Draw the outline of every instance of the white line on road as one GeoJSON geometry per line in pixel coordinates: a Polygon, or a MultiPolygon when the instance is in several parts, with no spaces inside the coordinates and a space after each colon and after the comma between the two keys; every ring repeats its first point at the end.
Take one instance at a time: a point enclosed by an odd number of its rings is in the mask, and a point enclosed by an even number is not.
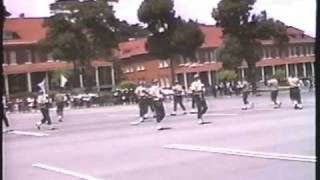
{"type": "Polygon", "coordinates": [[[225,113],[209,113],[205,114],[205,116],[236,116],[239,114],[225,113]]]}
{"type": "Polygon", "coordinates": [[[42,137],[45,136],[49,136],[49,134],[43,133],[32,132],[20,131],[14,130],[7,133],[12,134],[24,135],[33,136],[42,137]]]}
{"type": "Polygon", "coordinates": [[[71,176],[86,180],[103,180],[101,179],[97,178],[87,175],[79,173],[72,171],[66,170],[59,168],[46,165],[42,164],[34,164],[31,166],[41,168],[46,170],[53,171],[59,173],[60,173],[71,176]]]}
{"type": "Polygon", "coordinates": [[[316,162],[316,157],[314,156],[306,156],[289,154],[269,153],[267,153],[252,151],[239,150],[235,149],[219,148],[203,146],[186,145],[178,144],[170,144],[172,145],[168,145],[164,146],[165,148],[174,149],[205,152],[216,153],[232,155],[243,156],[259,158],[273,159],[286,160],[294,161],[309,162],[316,162]]]}

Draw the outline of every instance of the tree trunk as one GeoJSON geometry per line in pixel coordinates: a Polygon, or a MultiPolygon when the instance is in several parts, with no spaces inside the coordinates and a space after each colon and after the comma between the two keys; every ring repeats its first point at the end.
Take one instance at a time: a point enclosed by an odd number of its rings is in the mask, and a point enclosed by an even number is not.
{"type": "Polygon", "coordinates": [[[172,58],[169,58],[170,63],[170,67],[171,79],[171,84],[172,86],[175,82],[175,73],[174,64],[172,58]]]}
{"type": "Polygon", "coordinates": [[[72,61],[73,65],[73,69],[72,82],[72,88],[77,88],[77,83],[76,83],[78,79],[79,74],[79,70],[75,60],[72,61]]]}
{"type": "Polygon", "coordinates": [[[256,82],[256,68],[255,63],[248,63],[247,61],[248,67],[248,75],[247,73],[248,81],[251,83],[252,87],[252,93],[255,94],[256,94],[257,87],[256,82]]]}

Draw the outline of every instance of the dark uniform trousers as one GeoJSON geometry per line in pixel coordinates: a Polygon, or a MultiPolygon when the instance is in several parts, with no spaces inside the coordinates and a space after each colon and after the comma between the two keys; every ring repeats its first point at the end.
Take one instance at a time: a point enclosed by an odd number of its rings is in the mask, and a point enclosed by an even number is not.
{"type": "Polygon", "coordinates": [[[43,116],[43,119],[41,121],[42,124],[46,123],[46,121],[49,126],[51,123],[51,119],[49,113],[49,107],[47,105],[42,107],[41,106],[40,110],[43,116]]]}
{"type": "Polygon", "coordinates": [[[205,100],[203,96],[199,95],[194,95],[194,100],[197,107],[198,120],[199,119],[201,119],[203,115],[207,110],[208,108],[205,100]]]}
{"type": "Polygon", "coordinates": [[[192,94],[191,96],[192,100],[192,109],[196,108],[195,107],[195,103],[196,105],[195,100],[195,95],[192,94]]]}
{"type": "Polygon", "coordinates": [[[246,105],[249,103],[247,99],[248,99],[249,91],[245,91],[242,93],[243,103],[246,105]]]}
{"type": "Polygon", "coordinates": [[[2,118],[4,122],[6,127],[9,127],[9,123],[8,119],[6,115],[6,112],[3,107],[3,117],[2,118]]]}
{"type": "Polygon", "coordinates": [[[277,98],[279,90],[275,90],[271,91],[271,100],[275,103],[273,104],[277,104],[277,98]]]}
{"type": "Polygon", "coordinates": [[[151,112],[152,112],[156,111],[154,110],[155,108],[154,107],[152,98],[147,98],[146,103],[146,112],[148,112],[148,108],[150,107],[151,112]]]}
{"type": "Polygon", "coordinates": [[[297,104],[301,104],[301,98],[300,91],[299,87],[293,87],[291,88],[290,89],[290,96],[291,100],[295,100],[299,103],[297,104]]]}
{"type": "Polygon", "coordinates": [[[165,112],[164,107],[162,101],[163,100],[155,100],[153,101],[153,105],[156,115],[156,120],[159,124],[162,121],[165,116],[165,112]]]}
{"type": "Polygon", "coordinates": [[[147,112],[147,108],[148,108],[147,104],[148,102],[147,98],[140,98],[139,101],[138,106],[139,104],[140,117],[142,117],[142,119],[147,112]]]}
{"type": "Polygon", "coordinates": [[[174,96],[174,111],[178,110],[177,109],[177,104],[179,104],[181,108],[185,111],[186,110],[182,102],[183,98],[182,96],[174,96]]]}
{"type": "Polygon", "coordinates": [[[64,102],[61,102],[57,103],[57,114],[61,116],[63,116],[64,102]]]}

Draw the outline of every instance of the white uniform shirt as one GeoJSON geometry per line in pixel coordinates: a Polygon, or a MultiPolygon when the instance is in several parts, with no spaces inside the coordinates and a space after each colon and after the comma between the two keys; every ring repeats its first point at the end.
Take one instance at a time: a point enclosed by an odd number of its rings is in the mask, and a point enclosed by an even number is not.
{"type": "Polygon", "coordinates": [[[145,90],[146,91],[148,90],[146,88],[142,86],[138,86],[135,90],[135,94],[139,97],[143,97],[146,96],[145,90]]]}
{"type": "Polygon", "coordinates": [[[172,87],[173,92],[174,90],[175,95],[179,96],[183,95],[184,90],[182,86],[179,84],[178,84],[172,87]]]}
{"type": "Polygon", "coordinates": [[[161,87],[157,85],[152,85],[154,86],[151,86],[149,90],[151,95],[152,95],[154,100],[159,100],[164,98],[161,87]]]}
{"type": "Polygon", "coordinates": [[[299,78],[295,77],[289,77],[288,80],[289,85],[291,88],[295,87],[299,87],[300,86],[300,82],[299,78]]]}
{"type": "Polygon", "coordinates": [[[271,90],[278,90],[278,80],[274,78],[271,79],[267,81],[267,82],[270,87],[271,85],[271,90]]]}
{"type": "Polygon", "coordinates": [[[200,81],[202,80],[198,80],[193,82],[192,81],[190,88],[190,90],[194,92],[196,94],[202,93],[205,92],[204,84],[200,81]]]}

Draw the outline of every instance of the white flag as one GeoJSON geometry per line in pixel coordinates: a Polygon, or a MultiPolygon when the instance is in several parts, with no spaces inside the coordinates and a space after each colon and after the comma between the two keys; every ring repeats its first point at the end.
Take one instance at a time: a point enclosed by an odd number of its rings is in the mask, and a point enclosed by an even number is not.
{"type": "Polygon", "coordinates": [[[60,87],[65,87],[65,86],[68,81],[66,77],[64,77],[61,73],[60,80],[60,87]]]}
{"type": "Polygon", "coordinates": [[[43,81],[37,84],[40,88],[41,90],[41,92],[46,93],[46,80],[43,80],[43,81]]]}

